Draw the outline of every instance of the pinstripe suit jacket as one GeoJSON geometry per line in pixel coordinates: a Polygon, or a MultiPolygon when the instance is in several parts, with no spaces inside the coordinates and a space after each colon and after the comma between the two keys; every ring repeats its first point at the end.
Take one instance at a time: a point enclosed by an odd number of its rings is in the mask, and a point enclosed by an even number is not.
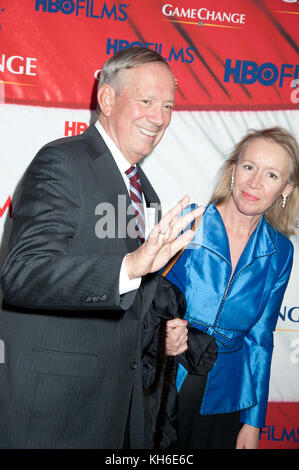
{"type": "MultiPolygon", "coordinates": [[[[140,354],[140,342],[143,325],[142,317],[154,295],[156,284],[155,277],[146,277],[144,288],[119,296],[119,268],[125,254],[137,248],[137,241],[128,237],[99,239],[95,234],[95,225],[99,218],[94,212],[99,203],[108,202],[116,209],[119,195],[124,194],[127,211],[130,201],[123,179],[110,153],[93,124],[82,135],[57,140],[42,147],[25,174],[20,198],[15,211],[9,254],[3,268],[2,283],[4,301],[0,319],[0,337],[5,341],[7,363],[0,365],[0,417],[2,430],[0,434],[0,448],[122,448],[126,422],[130,411],[131,447],[144,448],[140,354]]],[[[159,202],[158,197],[139,166],[141,183],[147,204],[159,202]]],[[[116,215],[116,235],[119,227],[116,215]]]]}

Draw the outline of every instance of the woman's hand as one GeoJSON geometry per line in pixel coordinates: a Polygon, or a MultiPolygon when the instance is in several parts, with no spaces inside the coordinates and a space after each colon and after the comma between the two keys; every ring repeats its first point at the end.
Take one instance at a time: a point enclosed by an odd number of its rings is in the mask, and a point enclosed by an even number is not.
{"type": "Polygon", "coordinates": [[[236,446],[236,449],[258,449],[259,441],[260,429],[256,427],[252,426],[248,424],[244,424],[241,429],[238,435],[236,446]]]}

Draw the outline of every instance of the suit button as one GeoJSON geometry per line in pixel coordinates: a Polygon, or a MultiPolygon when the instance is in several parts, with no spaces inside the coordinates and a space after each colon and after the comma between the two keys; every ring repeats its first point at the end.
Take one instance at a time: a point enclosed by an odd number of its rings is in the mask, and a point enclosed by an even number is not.
{"type": "Polygon", "coordinates": [[[106,301],[108,297],[106,296],[108,295],[103,294],[105,295],[101,295],[100,298],[101,301],[104,302],[106,301]]]}
{"type": "Polygon", "coordinates": [[[136,361],[132,361],[130,364],[130,368],[133,370],[137,369],[137,362],[136,361]]]}
{"type": "Polygon", "coordinates": [[[92,303],[92,297],[87,297],[86,300],[86,302],[90,303],[91,301],[92,303]]]}

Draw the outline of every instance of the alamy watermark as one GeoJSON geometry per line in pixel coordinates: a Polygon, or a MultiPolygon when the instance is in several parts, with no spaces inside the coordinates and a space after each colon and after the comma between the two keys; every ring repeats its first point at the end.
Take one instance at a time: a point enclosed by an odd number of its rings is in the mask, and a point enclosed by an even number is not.
{"type": "MultiPolygon", "coordinates": [[[[108,238],[128,238],[136,239],[138,235],[138,230],[136,226],[135,213],[135,207],[131,204],[127,205],[127,199],[125,195],[118,195],[118,200],[117,207],[108,202],[102,202],[97,205],[95,209],[95,215],[101,216],[100,217],[95,226],[95,233],[97,237],[101,239],[108,238]]],[[[152,203],[150,207],[155,213],[154,225],[158,222],[158,214],[161,209],[161,205],[157,203],[152,203]]],[[[141,209],[141,205],[136,203],[135,205],[141,209]]]]}
{"type": "MultiPolygon", "coordinates": [[[[127,205],[127,197],[124,195],[118,195],[117,206],[116,206],[109,202],[102,202],[97,205],[95,209],[95,215],[100,217],[99,218],[95,225],[95,234],[100,239],[108,238],[113,239],[118,238],[123,239],[127,238],[136,239],[138,236],[138,227],[136,226],[135,211],[139,207],[139,212],[144,212],[146,231],[146,239],[152,228],[159,222],[159,215],[164,214],[175,205],[173,204],[163,203],[163,211],[161,203],[151,203],[149,207],[144,208],[142,204],[131,204],[127,205]]],[[[191,243],[187,248],[194,248],[191,243]]],[[[192,225],[190,225],[185,229],[190,229],[192,225]]],[[[198,234],[203,230],[199,230],[196,235],[200,235],[198,234]]],[[[196,204],[196,206],[203,205],[201,204],[196,204]]],[[[167,233],[163,235],[167,237],[167,233]]],[[[154,236],[153,232],[151,236],[154,236]]]]}

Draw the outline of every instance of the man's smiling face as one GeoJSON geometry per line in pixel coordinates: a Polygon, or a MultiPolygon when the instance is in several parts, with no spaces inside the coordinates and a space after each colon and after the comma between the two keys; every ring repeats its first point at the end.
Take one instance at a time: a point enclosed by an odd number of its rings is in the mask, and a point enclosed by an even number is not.
{"type": "Polygon", "coordinates": [[[111,109],[110,114],[107,120],[107,132],[121,151],[130,164],[134,164],[138,162],[145,156],[151,153],[154,147],[158,144],[171,120],[172,110],[174,105],[175,89],[175,83],[173,75],[168,67],[160,63],[151,63],[127,70],[125,70],[123,79],[124,85],[119,94],[115,93],[111,109]]]}

